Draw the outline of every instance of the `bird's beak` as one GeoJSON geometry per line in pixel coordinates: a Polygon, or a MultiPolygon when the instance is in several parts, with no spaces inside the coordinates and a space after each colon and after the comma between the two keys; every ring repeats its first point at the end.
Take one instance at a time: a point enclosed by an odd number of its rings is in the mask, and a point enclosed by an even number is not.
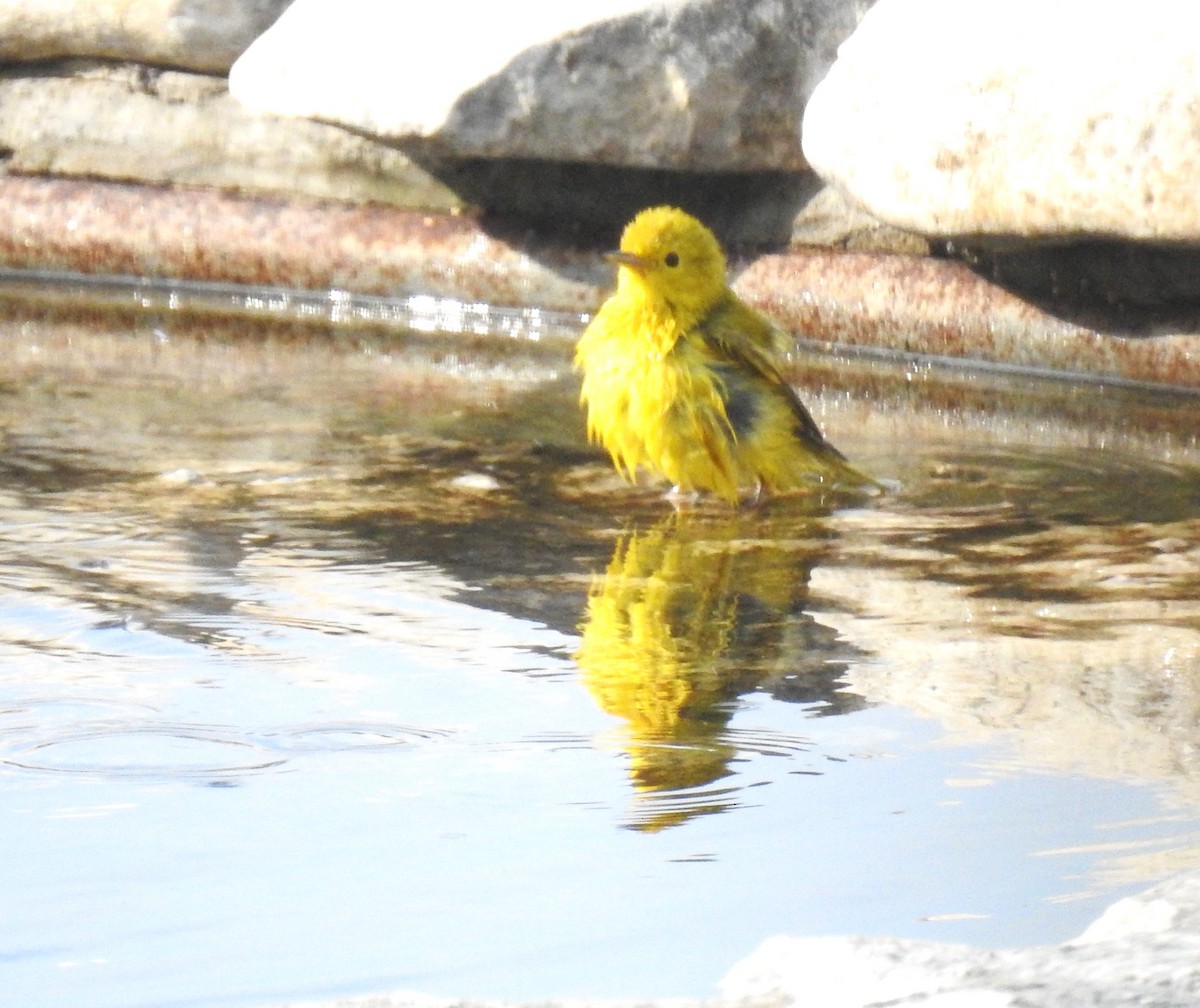
{"type": "Polygon", "coordinates": [[[628,267],[639,273],[643,271],[651,265],[649,261],[641,257],[631,253],[619,251],[605,253],[604,258],[615,265],[628,267]]]}

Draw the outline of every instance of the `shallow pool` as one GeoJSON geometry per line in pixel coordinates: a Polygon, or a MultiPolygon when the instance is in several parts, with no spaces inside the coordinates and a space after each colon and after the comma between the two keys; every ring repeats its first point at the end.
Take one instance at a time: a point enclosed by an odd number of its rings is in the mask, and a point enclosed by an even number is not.
{"type": "Polygon", "coordinates": [[[452,997],[710,996],[723,972],[770,935],[867,932],[1001,946],[1064,941],[1115,898],[1200,859],[1200,469],[1193,443],[1200,403],[1186,398],[807,359],[797,366],[826,391],[806,393],[834,441],[893,488],[871,500],[779,500],[736,514],[714,506],[676,515],[653,488],[623,489],[585,444],[562,349],[494,348],[391,333],[329,332],[26,309],[8,304],[0,330],[0,776],[3,1003],[105,1006],[259,1005],[396,988],[452,997]]]}

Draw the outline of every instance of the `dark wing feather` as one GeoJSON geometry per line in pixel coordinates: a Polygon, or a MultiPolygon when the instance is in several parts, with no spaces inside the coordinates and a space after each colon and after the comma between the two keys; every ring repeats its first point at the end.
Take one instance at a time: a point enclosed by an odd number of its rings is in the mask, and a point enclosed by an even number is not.
{"type": "Polygon", "coordinates": [[[730,291],[697,326],[697,331],[718,363],[760,378],[785,398],[794,415],[797,435],[815,449],[832,454],[841,459],[845,458],[824,436],[809,412],[790,385],[782,377],[775,361],[787,350],[788,338],[785,333],[762,315],[745,305],[730,291]]]}

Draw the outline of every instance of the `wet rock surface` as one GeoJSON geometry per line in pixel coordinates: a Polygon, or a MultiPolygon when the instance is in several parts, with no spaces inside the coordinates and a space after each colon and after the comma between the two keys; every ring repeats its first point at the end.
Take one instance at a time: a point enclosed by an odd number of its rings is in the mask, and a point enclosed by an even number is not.
{"type": "Polygon", "coordinates": [[[390,295],[419,294],[504,305],[530,304],[581,312],[594,303],[597,279],[570,258],[522,231],[530,251],[519,251],[518,242],[492,237],[469,217],[345,205],[314,206],[301,203],[242,199],[212,190],[183,191],[126,186],[102,186],[76,181],[9,178],[0,184],[0,258],[9,266],[150,277],[166,277],[326,290],[332,287],[390,295]]]}
{"type": "MultiPolygon", "coordinates": [[[[386,208],[244,198],[212,190],[179,190],[12,177],[0,181],[0,265],[20,269],[43,269],[364,293],[389,297],[424,295],[463,302],[573,313],[576,327],[599,304],[612,281],[612,269],[600,253],[617,242],[618,226],[580,240],[550,236],[519,222],[386,208]]],[[[899,355],[919,360],[970,360],[1030,372],[1188,388],[1200,387],[1200,368],[1192,348],[1197,316],[1186,304],[1167,313],[1107,312],[1022,299],[954,260],[880,253],[800,249],[778,254],[733,257],[737,291],[810,346],[834,346],[868,355],[899,355]]]]}

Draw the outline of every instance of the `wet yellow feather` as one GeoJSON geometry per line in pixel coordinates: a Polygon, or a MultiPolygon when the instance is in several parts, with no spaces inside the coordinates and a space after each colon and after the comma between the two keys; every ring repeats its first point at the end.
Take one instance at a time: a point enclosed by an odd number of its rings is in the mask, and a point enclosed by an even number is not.
{"type": "Polygon", "coordinates": [[[778,328],[737,298],[727,285],[725,257],[715,237],[699,220],[673,207],[655,207],[639,213],[624,230],[619,251],[611,256],[618,266],[617,288],[589,324],[577,345],[576,366],[583,371],[581,402],[586,406],[589,436],[608,451],[617,470],[631,482],[640,468],[671,481],[681,492],[707,491],[735,504],[743,491],[788,492],[831,482],[865,487],[875,482],[855,469],[825,438],[791,388],[782,380],[776,362],[787,340],[778,328]]]}

